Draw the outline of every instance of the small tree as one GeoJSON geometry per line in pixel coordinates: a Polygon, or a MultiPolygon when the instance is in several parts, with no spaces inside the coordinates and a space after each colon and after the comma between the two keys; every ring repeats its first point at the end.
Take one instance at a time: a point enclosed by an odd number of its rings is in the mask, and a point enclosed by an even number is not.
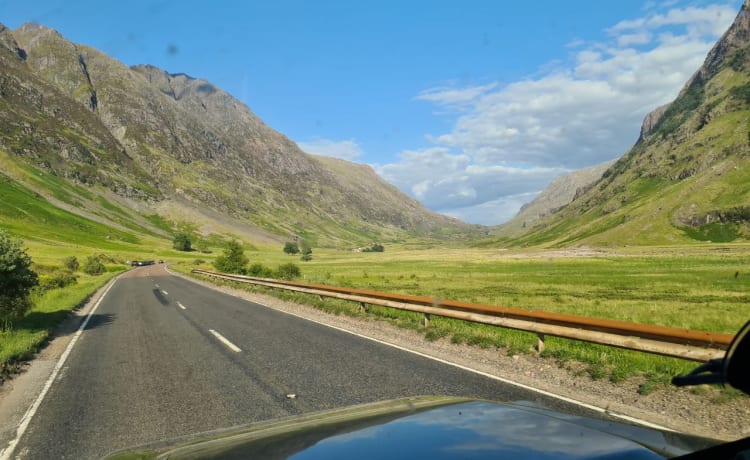
{"type": "Polygon", "coordinates": [[[179,233],[174,237],[173,244],[173,249],[180,251],[191,251],[191,242],[190,238],[187,234],[183,233],[179,233]]]}
{"type": "Polygon", "coordinates": [[[290,280],[298,277],[302,274],[298,266],[292,263],[286,263],[288,264],[283,264],[278,267],[277,274],[278,277],[286,280],[290,280]]]}
{"type": "Polygon", "coordinates": [[[71,256],[63,259],[63,266],[67,269],[73,272],[77,271],[79,268],[79,263],[76,257],[75,256],[71,256]]]}
{"type": "Polygon", "coordinates": [[[0,321],[10,321],[20,317],[28,311],[32,305],[29,295],[32,288],[38,284],[38,276],[31,268],[31,258],[21,246],[20,240],[11,237],[4,231],[0,229],[0,321]]]}
{"type": "Polygon", "coordinates": [[[91,255],[93,256],[88,256],[82,267],[82,271],[87,274],[94,276],[100,275],[105,272],[105,267],[99,257],[95,255],[91,255]]]}
{"type": "Polygon", "coordinates": [[[241,244],[235,240],[231,240],[227,245],[222,254],[217,257],[213,263],[214,267],[221,272],[227,273],[246,274],[246,267],[249,261],[245,255],[241,244]]]}
{"type": "Polygon", "coordinates": [[[284,253],[291,255],[294,255],[299,253],[300,251],[298,246],[297,243],[291,242],[286,242],[284,247],[283,249],[284,253]]]}

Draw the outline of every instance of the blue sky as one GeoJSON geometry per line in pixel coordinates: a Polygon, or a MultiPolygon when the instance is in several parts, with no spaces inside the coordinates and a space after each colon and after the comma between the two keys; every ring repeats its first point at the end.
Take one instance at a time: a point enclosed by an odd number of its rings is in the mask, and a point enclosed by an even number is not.
{"type": "Polygon", "coordinates": [[[56,29],[70,40],[97,48],[129,65],[148,64],[208,80],[245,102],[263,120],[298,143],[305,151],[371,164],[380,175],[432,209],[467,221],[491,225],[506,221],[558,175],[621,156],[637,138],[641,120],[648,111],[673,99],[683,84],[700,65],[709,49],[733,20],[743,1],[556,1],[548,0],[526,1],[287,1],[205,2],[183,1],[75,1],[37,0],[30,2],[0,0],[0,22],[11,28],[33,21],[56,29]]]}

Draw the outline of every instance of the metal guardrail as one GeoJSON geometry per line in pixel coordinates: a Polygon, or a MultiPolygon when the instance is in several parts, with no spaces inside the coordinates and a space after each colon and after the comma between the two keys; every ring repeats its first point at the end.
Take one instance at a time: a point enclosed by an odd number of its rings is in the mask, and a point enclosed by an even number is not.
{"type": "Polygon", "coordinates": [[[221,279],[257,285],[358,302],[363,310],[370,304],[423,313],[425,317],[425,326],[429,325],[431,315],[439,316],[536,333],[539,338],[537,349],[543,351],[545,335],[560,337],[701,362],[723,356],[725,350],[734,338],[732,334],[717,333],[634,323],[623,321],[477,304],[419,296],[387,293],[366,290],[284,281],[193,269],[194,273],[221,279]]]}

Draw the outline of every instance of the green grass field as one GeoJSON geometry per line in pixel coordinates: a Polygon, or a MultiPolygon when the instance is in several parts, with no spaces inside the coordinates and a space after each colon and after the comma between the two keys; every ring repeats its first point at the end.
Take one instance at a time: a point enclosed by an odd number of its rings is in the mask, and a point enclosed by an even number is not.
{"type": "MultiPolygon", "coordinates": [[[[639,249],[625,248],[594,256],[576,256],[570,251],[552,252],[534,251],[520,252],[480,249],[411,250],[387,249],[385,253],[357,253],[316,250],[312,262],[299,262],[298,258],[284,255],[281,250],[248,252],[252,264],[257,261],[272,268],[292,260],[301,266],[304,282],[361,288],[536,310],[540,310],[718,332],[735,333],[750,317],[750,245],[703,245],[639,249]]],[[[563,365],[571,360],[582,364],[583,371],[595,378],[607,378],[617,381],[633,376],[644,378],[643,392],[693,367],[691,362],[549,337],[544,355],[557,359],[563,365]]],[[[455,342],[485,347],[497,347],[507,353],[530,352],[537,339],[531,334],[433,316],[429,329],[422,326],[422,315],[373,306],[367,314],[424,332],[427,341],[446,336],[455,342]]],[[[337,313],[360,315],[357,304],[277,291],[276,295],[337,313]]],[[[193,264],[185,264],[180,269],[187,272],[193,264]]]]}

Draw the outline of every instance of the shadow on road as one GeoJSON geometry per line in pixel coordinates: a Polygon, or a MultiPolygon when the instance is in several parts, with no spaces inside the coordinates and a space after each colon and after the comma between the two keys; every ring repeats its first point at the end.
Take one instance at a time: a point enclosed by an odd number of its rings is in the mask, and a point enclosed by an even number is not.
{"type": "Polygon", "coordinates": [[[163,305],[167,305],[169,304],[169,300],[163,295],[160,289],[156,288],[155,287],[152,291],[157,300],[163,305]]]}
{"type": "Polygon", "coordinates": [[[84,330],[88,330],[107,325],[113,322],[116,318],[116,314],[107,313],[102,314],[92,314],[89,321],[84,330]]]}

